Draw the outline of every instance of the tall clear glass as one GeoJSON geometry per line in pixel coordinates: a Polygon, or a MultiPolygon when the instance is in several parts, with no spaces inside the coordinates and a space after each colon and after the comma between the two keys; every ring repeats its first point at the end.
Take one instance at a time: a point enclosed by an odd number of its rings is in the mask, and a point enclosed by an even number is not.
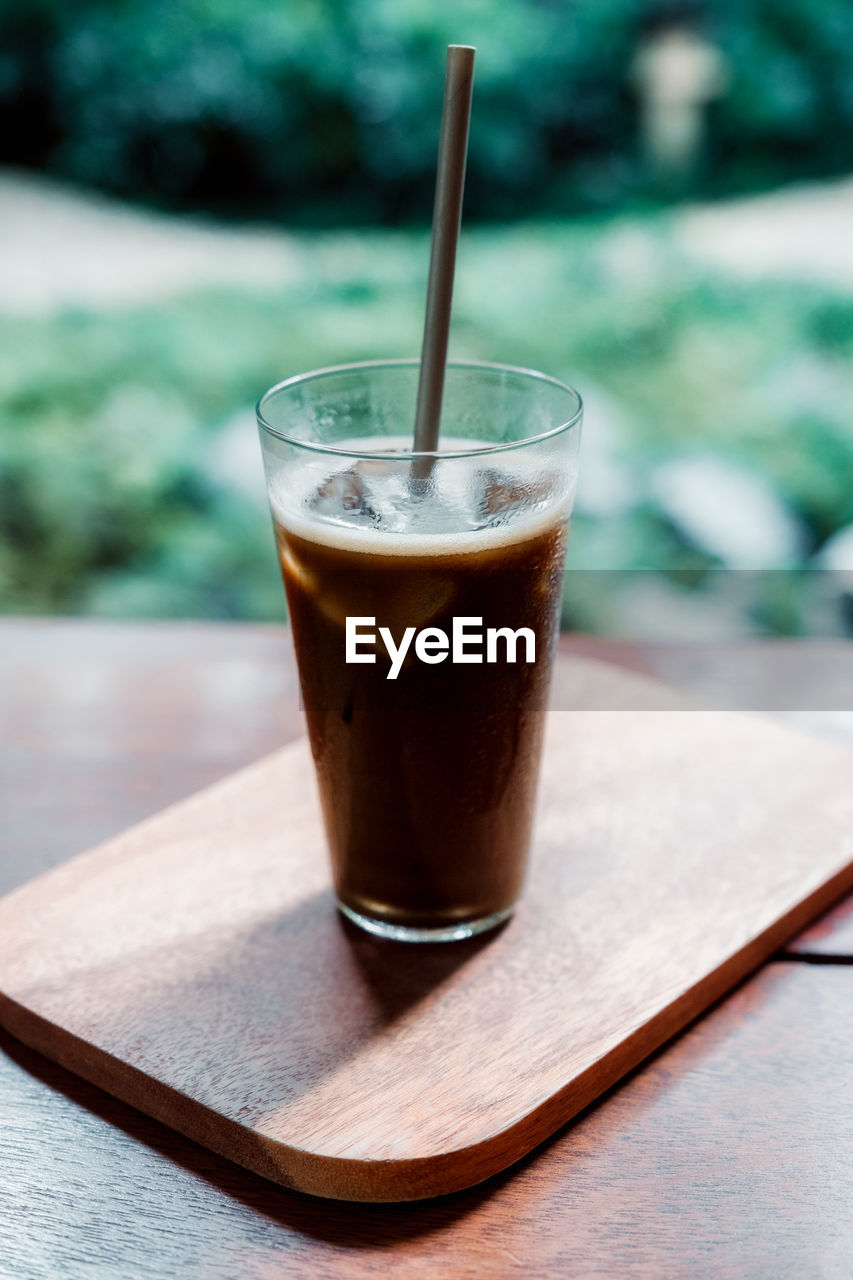
{"type": "Polygon", "coordinates": [[[297,376],[267,391],[257,409],[269,493],[339,909],[360,926],[382,936],[411,941],[459,939],[495,926],[510,915],[521,892],[531,831],[548,688],[557,638],[567,532],[576,479],[582,407],[578,393],[544,374],[496,365],[453,362],[447,369],[440,448],[433,454],[413,454],[412,437],[419,363],[410,360],[345,366],[297,376]]]}

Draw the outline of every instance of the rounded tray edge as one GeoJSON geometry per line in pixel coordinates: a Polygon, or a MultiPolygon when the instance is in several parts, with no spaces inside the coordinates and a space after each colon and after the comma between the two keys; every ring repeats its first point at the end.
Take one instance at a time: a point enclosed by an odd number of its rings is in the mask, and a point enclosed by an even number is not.
{"type": "Polygon", "coordinates": [[[511,1126],[471,1145],[419,1157],[366,1159],[327,1155],[292,1146],[231,1119],[48,1020],[0,990],[0,1026],[20,1042],[127,1105],[224,1158],[284,1188],[319,1198],[364,1203],[400,1203],[431,1199],[466,1190],[507,1169],[536,1148],[571,1118],[559,1105],[558,1093],[511,1126]]]}

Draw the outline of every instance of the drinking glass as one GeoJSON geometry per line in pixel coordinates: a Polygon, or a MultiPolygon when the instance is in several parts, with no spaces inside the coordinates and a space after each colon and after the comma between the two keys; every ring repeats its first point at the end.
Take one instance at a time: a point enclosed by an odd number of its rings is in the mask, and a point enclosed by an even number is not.
{"type": "Polygon", "coordinates": [[[530,841],[549,681],[557,639],[567,532],[576,479],[582,407],[578,393],[543,373],[492,364],[452,363],[447,366],[439,450],[416,455],[411,440],[420,362],[399,360],[336,367],[289,378],[264,394],[257,410],[270,501],[338,905],[352,921],[375,934],[400,940],[442,941],[466,937],[497,925],[511,914],[521,892],[530,841]]]}

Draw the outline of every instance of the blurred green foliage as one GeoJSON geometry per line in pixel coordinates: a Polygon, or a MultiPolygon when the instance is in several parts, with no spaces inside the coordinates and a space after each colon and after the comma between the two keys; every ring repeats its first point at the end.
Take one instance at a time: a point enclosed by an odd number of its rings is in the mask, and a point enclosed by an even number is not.
{"type": "Polygon", "coordinates": [[[5,0],[0,15],[0,161],[32,165],[135,197],[333,223],[429,217],[445,45],[452,41],[478,45],[475,121],[472,130],[466,216],[502,217],[613,206],[644,193],[631,65],[639,43],[651,25],[676,18],[698,25],[724,53],[730,72],[729,91],[710,108],[708,146],[701,186],[720,193],[850,169],[853,155],[853,7],[830,0],[708,0],[704,3],[639,3],[635,0],[291,0],[74,0],[5,0]]]}
{"type": "MultiPolygon", "coordinates": [[[[220,290],[108,314],[69,312],[45,319],[0,318],[0,608],[23,611],[90,612],[126,616],[282,617],[284,607],[266,506],[251,405],[266,386],[300,370],[357,359],[411,354],[418,350],[428,243],[423,233],[349,232],[296,237],[294,280],[278,295],[220,290]]],[[[662,568],[673,583],[691,584],[715,558],[674,526],[655,498],[654,469],[674,458],[713,454],[761,480],[803,532],[803,563],[834,531],[853,523],[853,440],[848,423],[853,390],[853,301],[819,288],[793,284],[744,284],[710,277],[679,260],[663,218],[641,222],[534,224],[469,230],[460,256],[452,346],[455,355],[537,366],[575,382],[589,399],[582,475],[604,447],[632,488],[627,500],[602,516],[580,505],[573,542],[583,564],[608,568],[662,568]]],[[[770,600],[768,626],[796,631],[797,610],[770,600]]],[[[592,627],[602,620],[580,600],[575,620],[592,627]]]]}

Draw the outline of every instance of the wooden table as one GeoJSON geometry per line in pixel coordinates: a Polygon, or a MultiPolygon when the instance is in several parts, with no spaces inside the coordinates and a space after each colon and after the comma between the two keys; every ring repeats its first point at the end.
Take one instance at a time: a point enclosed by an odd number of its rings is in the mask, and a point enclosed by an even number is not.
{"type": "MultiPolygon", "coordinates": [[[[309,1199],[266,1184],[103,1094],[3,1035],[0,1039],[0,1277],[118,1278],[366,1277],[379,1274],[490,1277],[849,1277],[853,1253],[853,1090],[853,905],[843,904],[587,1113],[513,1170],[476,1189],[440,1201],[398,1206],[347,1205],[309,1199]]],[[[4,891],[299,734],[300,722],[292,655],[286,630],[259,626],[32,621],[0,622],[2,755],[0,890],[4,891]]],[[[665,675],[673,656],[634,646],[563,640],[564,644],[665,675]]],[[[772,665],[783,651],[770,645],[761,658],[772,665]]],[[[833,660],[849,662],[849,648],[838,646],[833,660]]]]}

